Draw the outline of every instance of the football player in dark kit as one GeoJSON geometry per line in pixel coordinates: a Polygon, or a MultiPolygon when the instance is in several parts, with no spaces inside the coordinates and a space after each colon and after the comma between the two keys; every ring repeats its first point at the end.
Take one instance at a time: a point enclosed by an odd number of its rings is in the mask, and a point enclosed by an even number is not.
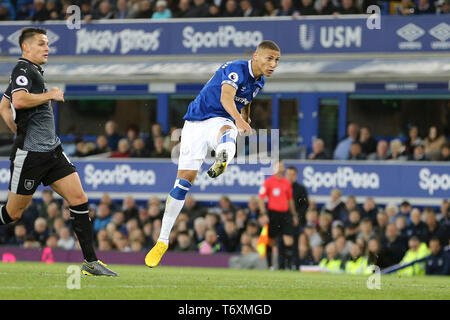
{"type": "Polygon", "coordinates": [[[0,112],[9,128],[16,131],[16,136],[10,158],[11,162],[10,170],[11,174],[7,204],[0,207],[0,225],[5,225],[21,218],[24,210],[29,204],[35,191],[40,183],[49,186],[69,203],[72,225],[80,244],[84,258],[82,273],[86,275],[92,275],[119,276],[103,263],[97,259],[93,244],[93,230],[91,221],[88,214],[88,200],[75,167],[63,152],[60,139],[56,136],[53,112],[50,100],[64,102],[64,92],[58,88],[46,89],[41,66],[47,62],[49,51],[48,39],[44,28],[24,28],[19,38],[19,44],[22,50],[22,54],[12,72],[9,85],[0,103],[0,112]]]}

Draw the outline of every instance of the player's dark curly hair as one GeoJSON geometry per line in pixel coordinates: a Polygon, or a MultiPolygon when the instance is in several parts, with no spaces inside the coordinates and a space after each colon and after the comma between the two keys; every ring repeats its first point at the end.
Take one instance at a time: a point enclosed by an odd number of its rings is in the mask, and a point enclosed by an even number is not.
{"type": "Polygon", "coordinates": [[[43,28],[33,27],[25,27],[27,28],[23,28],[19,37],[19,45],[22,49],[22,46],[23,42],[32,37],[36,34],[42,34],[46,35],[47,34],[47,30],[43,28]]]}

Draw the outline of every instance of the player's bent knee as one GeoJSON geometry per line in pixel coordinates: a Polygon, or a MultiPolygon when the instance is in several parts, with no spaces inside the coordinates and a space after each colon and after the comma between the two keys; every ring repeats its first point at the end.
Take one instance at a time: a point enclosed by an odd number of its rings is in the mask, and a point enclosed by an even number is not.
{"type": "Polygon", "coordinates": [[[84,192],[82,192],[78,194],[70,199],[67,199],[67,200],[71,206],[76,206],[88,202],[88,198],[86,193],[84,192]]]}

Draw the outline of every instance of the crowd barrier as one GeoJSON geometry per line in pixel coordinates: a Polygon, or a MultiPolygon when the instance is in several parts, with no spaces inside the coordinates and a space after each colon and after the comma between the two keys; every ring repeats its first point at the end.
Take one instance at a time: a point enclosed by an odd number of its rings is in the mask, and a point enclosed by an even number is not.
{"type": "MultiPolygon", "coordinates": [[[[393,202],[398,204],[406,198],[413,204],[439,206],[444,198],[448,198],[450,193],[450,163],[440,162],[409,162],[327,161],[316,161],[286,160],[284,165],[298,168],[298,182],[304,185],[312,197],[319,202],[324,202],[329,199],[330,191],[336,188],[341,190],[344,196],[354,195],[361,201],[368,197],[372,197],[380,204],[393,202]]],[[[148,200],[152,195],[164,200],[173,185],[177,171],[177,164],[169,160],[160,160],[150,159],[140,160],[126,159],[82,160],[72,161],[76,166],[85,190],[90,199],[99,199],[106,192],[114,199],[121,199],[130,194],[137,200],[148,200]]],[[[221,196],[228,195],[232,201],[247,202],[253,196],[257,195],[260,187],[264,181],[271,173],[270,163],[264,164],[239,164],[235,162],[228,165],[227,172],[215,179],[211,179],[206,172],[209,164],[205,163],[200,170],[193,186],[190,191],[198,201],[206,201],[217,202],[221,196]]],[[[0,161],[0,197],[6,199],[10,174],[10,161],[3,157],[0,161]]],[[[43,189],[42,184],[35,195],[39,197],[43,189]]]]}

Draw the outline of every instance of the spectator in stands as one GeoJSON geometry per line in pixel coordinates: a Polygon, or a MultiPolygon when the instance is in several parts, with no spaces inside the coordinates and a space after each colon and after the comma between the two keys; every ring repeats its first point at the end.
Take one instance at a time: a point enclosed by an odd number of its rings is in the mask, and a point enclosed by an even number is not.
{"type": "Polygon", "coordinates": [[[175,18],[186,18],[186,15],[191,7],[191,1],[189,0],[180,0],[178,3],[178,7],[173,16],[175,18]]]}
{"type": "Polygon", "coordinates": [[[182,211],[186,213],[192,222],[197,219],[196,218],[205,216],[206,212],[205,208],[196,202],[192,195],[188,193],[186,196],[185,202],[182,211]]]}
{"type": "Polygon", "coordinates": [[[389,203],[385,208],[385,211],[387,215],[389,224],[390,223],[394,223],[396,217],[399,212],[399,209],[397,205],[393,203],[389,203]]]}
{"type": "MultiPolygon", "coordinates": [[[[413,125],[414,126],[411,126],[408,133],[408,137],[405,144],[405,153],[408,155],[412,155],[414,149],[417,144],[422,144],[423,142],[419,135],[419,130],[417,126],[413,125]]],[[[411,1],[413,0],[409,0],[407,1],[411,1]]]]}
{"type": "Polygon", "coordinates": [[[345,211],[345,205],[343,201],[341,200],[342,194],[342,192],[338,189],[333,189],[330,194],[330,198],[324,205],[323,210],[331,214],[334,220],[340,219],[341,215],[344,215],[343,211],[345,211]]]}
{"type": "Polygon", "coordinates": [[[229,252],[235,252],[238,250],[240,241],[240,234],[235,221],[233,220],[226,220],[224,226],[225,236],[222,240],[226,251],[229,252]]]}
{"type": "Polygon", "coordinates": [[[74,139],[75,147],[75,151],[72,155],[72,156],[77,157],[84,157],[88,155],[89,153],[87,149],[87,146],[83,138],[84,137],[79,136],[74,139]]]}
{"type": "Polygon", "coordinates": [[[280,16],[292,16],[298,14],[298,13],[295,8],[292,0],[281,0],[280,7],[280,8],[277,15],[280,16]]]}
{"type": "Polygon", "coordinates": [[[163,0],[158,0],[155,5],[156,9],[152,16],[152,19],[168,19],[172,18],[172,13],[170,9],[169,10],[167,1],[163,0]]]}
{"type": "Polygon", "coordinates": [[[390,153],[388,157],[389,160],[407,160],[407,156],[405,154],[405,148],[402,143],[400,139],[392,139],[390,143],[390,153]]]}
{"type": "Polygon", "coordinates": [[[437,214],[436,215],[437,220],[444,225],[449,225],[450,207],[450,202],[446,199],[444,199],[441,204],[440,207],[440,212],[437,214]]]}
{"type": "Polygon", "coordinates": [[[377,161],[380,160],[387,160],[389,157],[388,149],[388,145],[387,141],[383,140],[381,140],[377,143],[376,152],[371,154],[367,157],[367,160],[377,161]]]}
{"type": "Polygon", "coordinates": [[[374,199],[370,197],[368,197],[364,203],[360,210],[362,219],[367,218],[371,220],[373,225],[375,225],[377,221],[376,222],[376,217],[379,210],[376,204],[374,199]]]}
{"type": "Polygon", "coordinates": [[[49,20],[60,20],[60,10],[58,10],[59,5],[57,4],[55,0],[47,0],[46,5],[46,9],[49,15],[49,20]]]}
{"type": "Polygon", "coordinates": [[[59,238],[57,242],[57,247],[62,249],[69,250],[74,249],[75,247],[75,239],[71,236],[70,231],[67,227],[63,227],[58,233],[59,238]]]}
{"type": "Polygon", "coordinates": [[[313,160],[324,160],[329,159],[329,156],[326,154],[325,149],[324,143],[322,139],[315,139],[313,143],[312,149],[312,153],[308,156],[308,159],[313,160]]]}
{"type": "Polygon", "coordinates": [[[346,239],[344,235],[339,235],[334,242],[336,245],[336,246],[338,253],[338,258],[342,260],[342,261],[347,260],[350,254],[350,249],[353,242],[346,239]]]}
{"type": "MultiPolygon", "coordinates": [[[[419,259],[421,259],[427,256],[431,253],[429,249],[426,244],[420,241],[415,235],[409,239],[408,243],[409,249],[405,254],[399,264],[404,265],[419,259]]],[[[419,262],[421,263],[416,263],[411,266],[402,269],[397,272],[399,275],[410,276],[425,275],[425,262],[419,262]]]]}
{"type": "Polygon", "coordinates": [[[149,19],[152,17],[153,13],[152,7],[151,6],[151,2],[148,0],[140,0],[138,5],[138,9],[133,18],[138,19],[149,19]]]}
{"type": "Polygon", "coordinates": [[[394,223],[390,223],[386,228],[386,232],[385,236],[381,239],[382,249],[385,254],[385,257],[388,265],[393,265],[399,263],[407,249],[406,240],[399,236],[398,231],[394,223]]]}
{"type": "Polygon", "coordinates": [[[16,9],[17,7],[16,14],[16,20],[28,20],[30,17],[30,13],[33,7],[33,1],[31,0],[18,0],[17,2],[16,9]]]}
{"type": "Polygon", "coordinates": [[[151,152],[151,157],[156,158],[169,158],[171,157],[171,153],[164,148],[164,140],[163,136],[158,136],[154,138],[154,144],[155,150],[151,152]]]}
{"type": "Polygon", "coordinates": [[[373,229],[372,221],[368,218],[365,218],[361,220],[360,225],[360,231],[356,237],[356,239],[360,239],[364,241],[365,244],[367,244],[369,240],[370,239],[375,236],[375,233],[373,229]]]}
{"type": "Polygon", "coordinates": [[[335,243],[331,242],[325,247],[326,253],[326,258],[324,258],[320,261],[319,266],[320,267],[325,269],[329,272],[334,273],[340,273],[342,272],[343,264],[342,260],[337,257],[337,249],[335,243]]]}
{"type": "Polygon", "coordinates": [[[105,229],[106,227],[111,221],[112,220],[111,213],[109,206],[105,203],[101,203],[98,205],[97,212],[97,216],[95,220],[94,219],[93,228],[95,233],[96,233],[102,229],[105,229]]]}
{"type": "Polygon", "coordinates": [[[410,216],[410,214],[412,210],[412,207],[409,201],[405,200],[403,200],[399,208],[399,211],[395,219],[399,216],[404,216],[409,222],[410,216]]]}
{"type": "Polygon", "coordinates": [[[113,19],[115,14],[115,10],[113,10],[109,1],[110,0],[102,0],[99,5],[98,7],[97,14],[95,18],[98,19],[102,20],[113,19]]]}
{"type": "Polygon", "coordinates": [[[338,12],[341,14],[361,14],[361,13],[360,9],[356,6],[354,0],[342,0],[342,7],[338,9],[338,12]]]}
{"type": "Polygon", "coordinates": [[[127,127],[126,132],[126,138],[131,146],[133,143],[135,140],[135,139],[139,138],[140,131],[138,126],[135,124],[131,124],[127,127]]]}
{"type": "Polygon", "coordinates": [[[310,242],[311,247],[320,246],[322,245],[322,239],[317,231],[317,229],[314,223],[310,222],[308,222],[305,227],[304,229],[304,233],[308,238],[309,244],[310,242]]]}
{"type": "Polygon", "coordinates": [[[265,13],[264,16],[271,16],[273,17],[278,16],[279,9],[276,6],[273,0],[268,0],[264,2],[265,13]]]}
{"type": "Polygon", "coordinates": [[[409,238],[413,236],[417,236],[421,242],[426,242],[427,240],[427,226],[422,220],[422,215],[421,211],[417,208],[413,208],[410,214],[410,220],[411,222],[409,226],[407,226],[406,231],[406,236],[409,238]]]}
{"type": "Polygon", "coordinates": [[[349,259],[345,262],[345,268],[344,266],[345,273],[350,274],[369,274],[371,273],[369,269],[368,268],[368,262],[367,258],[363,255],[361,248],[358,244],[354,243],[351,246],[350,251],[350,255],[349,259]]]}
{"type": "Polygon", "coordinates": [[[397,229],[400,236],[406,239],[407,239],[407,230],[408,220],[405,216],[401,215],[400,215],[396,217],[395,221],[395,225],[397,229]]]}
{"type": "Polygon", "coordinates": [[[114,19],[125,19],[129,18],[129,10],[127,0],[117,0],[116,5],[117,9],[114,13],[114,19]]]}
{"type": "Polygon", "coordinates": [[[241,17],[243,13],[242,12],[236,1],[237,0],[226,0],[225,9],[222,15],[222,17],[241,17]]]}
{"type": "Polygon", "coordinates": [[[373,137],[369,128],[365,126],[360,128],[360,132],[359,141],[361,145],[362,151],[364,154],[369,155],[376,152],[377,148],[377,141],[373,137]]]}
{"type": "Polygon", "coordinates": [[[117,132],[117,124],[113,121],[111,120],[106,122],[105,126],[105,130],[106,136],[108,142],[108,146],[112,151],[116,151],[117,149],[119,140],[122,138],[117,132]]]}
{"type": "Polygon", "coordinates": [[[262,12],[258,9],[253,7],[253,6],[250,0],[241,0],[240,3],[239,3],[243,18],[244,17],[254,17],[261,16],[262,14],[262,12]]]}
{"type": "Polygon", "coordinates": [[[350,152],[350,148],[351,144],[355,141],[357,141],[358,135],[358,130],[359,132],[358,125],[355,123],[350,123],[347,128],[347,137],[338,143],[338,144],[334,152],[334,154],[333,158],[337,160],[347,160],[350,152]]]}
{"type": "Polygon", "coordinates": [[[194,221],[194,238],[197,244],[198,244],[204,240],[207,227],[206,221],[204,217],[197,217],[194,221]]]}
{"type": "Polygon", "coordinates": [[[425,222],[427,226],[427,242],[433,237],[440,239],[442,245],[444,246],[449,244],[450,235],[450,231],[448,226],[442,225],[437,221],[436,216],[434,209],[430,207],[426,207],[423,211],[425,218],[425,222]]]}
{"type": "Polygon", "coordinates": [[[258,201],[257,197],[253,197],[255,196],[251,197],[247,204],[247,208],[245,209],[246,213],[250,220],[251,219],[257,219],[259,216],[259,211],[260,213],[258,201]]]}
{"type": "Polygon", "coordinates": [[[361,219],[359,210],[353,209],[355,210],[350,211],[348,223],[345,226],[345,235],[346,239],[352,241],[356,241],[356,237],[360,231],[360,223],[361,219]]]}
{"type": "Polygon", "coordinates": [[[415,14],[416,8],[416,6],[413,0],[401,0],[401,3],[396,6],[395,9],[395,14],[400,15],[405,15],[403,16],[415,14]]]}
{"type": "Polygon", "coordinates": [[[212,254],[220,252],[224,252],[224,247],[223,245],[218,239],[216,230],[213,228],[208,228],[206,231],[205,236],[205,240],[204,240],[198,244],[198,252],[201,254],[212,254]]]}
{"type": "Polygon", "coordinates": [[[431,126],[429,130],[429,132],[428,136],[424,139],[425,153],[427,157],[428,158],[432,160],[436,160],[439,156],[440,151],[442,146],[446,144],[446,140],[445,136],[440,133],[439,129],[435,126],[431,126]]]}
{"type": "Polygon", "coordinates": [[[14,237],[12,237],[8,240],[7,244],[11,246],[23,246],[27,236],[27,231],[25,225],[19,222],[14,227],[14,237]]]}
{"type": "Polygon", "coordinates": [[[92,19],[95,19],[96,17],[96,13],[92,6],[91,1],[89,0],[82,0],[81,5],[81,17],[84,21],[86,23],[90,23],[92,19]]]}
{"type": "Polygon", "coordinates": [[[190,8],[186,14],[183,16],[186,18],[204,18],[209,16],[209,4],[204,0],[194,0],[194,6],[190,8]]]}
{"type": "Polygon", "coordinates": [[[316,0],[315,7],[316,9],[320,15],[329,15],[336,14],[338,11],[338,9],[334,4],[332,0],[318,0],[317,2],[316,0]]]}
{"type": "Polygon", "coordinates": [[[179,231],[181,232],[177,232],[176,239],[176,243],[173,250],[175,252],[191,252],[195,250],[195,245],[192,238],[189,233],[190,232],[184,231],[179,231]]]}
{"type": "Polygon", "coordinates": [[[325,245],[332,241],[331,232],[331,224],[333,220],[333,218],[331,214],[324,212],[323,212],[319,215],[319,219],[318,232],[321,237],[323,244],[325,245]]]}
{"type": "Polygon", "coordinates": [[[381,211],[377,213],[377,217],[376,222],[374,229],[375,234],[378,239],[381,239],[384,235],[386,231],[386,228],[389,222],[388,216],[386,212],[385,211],[381,211]]]}
{"type": "Polygon", "coordinates": [[[298,266],[305,265],[315,265],[314,260],[312,254],[312,250],[309,244],[309,242],[308,237],[304,234],[300,234],[298,241],[298,253],[299,251],[298,260],[298,266]]]}
{"type": "Polygon", "coordinates": [[[32,11],[31,20],[33,21],[37,21],[42,22],[49,19],[49,13],[46,8],[45,5],[45,1],[43,0],[34,0],[34,6],[32,11]]]}
{"type": "Polygon", "coordinates": [[[99,135],[96,140],[96,144],[94,149],[91,154],[100,154],[107,153],[111,152],[111,148],[108,145],[108,140],[106,136],[107,135],[99,135]]]}
{"type": "Polygon", "coordinates": [[[314,3],[313,0],[301,0],[300,6],[299,7],[299,11],[300,15],[317,15],[318,13],[314,7],[314,3]]]}
{"type": "Polygon", "coordinates": [[[133,142],[133,147],[131,152],[130,155],[131,158],[147,158],[151,156],[150,151],[146,148],[144,140],[142,138],[138,137],[133,142]]]}
{"type": "Polygon", "coordinates": [[[45,243],[47,238],[50,233],[47,222],[44,218],[40,217],[35,220],[33,232],[31,234],[35,240],[39,242],[41,246],[45,246],[45,243]]]}
{"type": "Polygon", "coordinates": [[[15,11],[13,6],[10,0],[0,0],[0,21],[16,20],[15,19],[15,11]]]}
{"type": "Polygon", "coordinates": [[[386,255],[382,250],[380,242],[378,238],[374,237],[369,240],[367,247],[367,251],[368,263],[370,265],[375,265],[383,269],[389,266],[390,261],[386,261],[386,255]]]}
{"type": "Polygon", "coordinates": [[[441,146],[439,155],[436,160],[439,161],[450,161],[450,142],[447,142],[441,146]]]}
{"type": "Polygon", "coordinates": [[[347,160],[366,160],[366,156],[363,152],[362,154],[362,149],[360,143],[357,141],[353,141],[350,146],[350,149],[349,154],[347,160]]]}
{"type": "Polygon", "coordinates": [[[208,17],[213,18],[217,18],[221,17],[221,15],[220,8],[216,5],[214,3],[209,6],[209,13],[208,17]]]}
{"type": "Polygon", "coordinates": [[[111,153],[110,158],[129,158],[130,156],[130,146],[128,140],[125,138],[123,138],[119,140],[118,145],[118,150],[111,153]]]}
{"type": "Polygon", "coordinates": [[[351,210],[358,209],[359,211],[359,207],[356,201],[356,197],[354,195],[349,195],[347,198],[346,202],[345,200],[345,206],[341,211],[340,209],[339,216],[335,218],[337,219],[344,223],[347,223],[349,218],[349,214],[351,210]]]}
{"type": "Polygon", "coordinates": [[[429,247],[431,254],[429,258],[426,262],[426,275],[450,275],[450,250],[444,251],[438,238],[434,237],[429,240],[429,247]]]}
{"type": "Polygon", "coordinates": [[[444,0],[439,11],[439,13],[444,14],[450,14],[450,0],[444,0]]]}
{"type": "Polygon", "coordinates": [[[134,198],[130,195],[129,195],[124,198],[122,206],[122,209],[125,216],[125,221],[138,218],[139,212],[139,211],[134,198]]]}
{"type": "Polygon", "coordinates": [[[428,159],[425,153],[425,148],[423,143],[417,143],[414,148],[413,150],[413,154],[409,156],[408,160],[415,161],[428,161],[428,159]]]}
{"type": "Polygon", "coordinates": [[[416,11],[414,12],[417,14],[434,14],[436,13],[436,9],[432,2],[431,4],[429,0],[418,0],[417,7],[416,11]]]}

